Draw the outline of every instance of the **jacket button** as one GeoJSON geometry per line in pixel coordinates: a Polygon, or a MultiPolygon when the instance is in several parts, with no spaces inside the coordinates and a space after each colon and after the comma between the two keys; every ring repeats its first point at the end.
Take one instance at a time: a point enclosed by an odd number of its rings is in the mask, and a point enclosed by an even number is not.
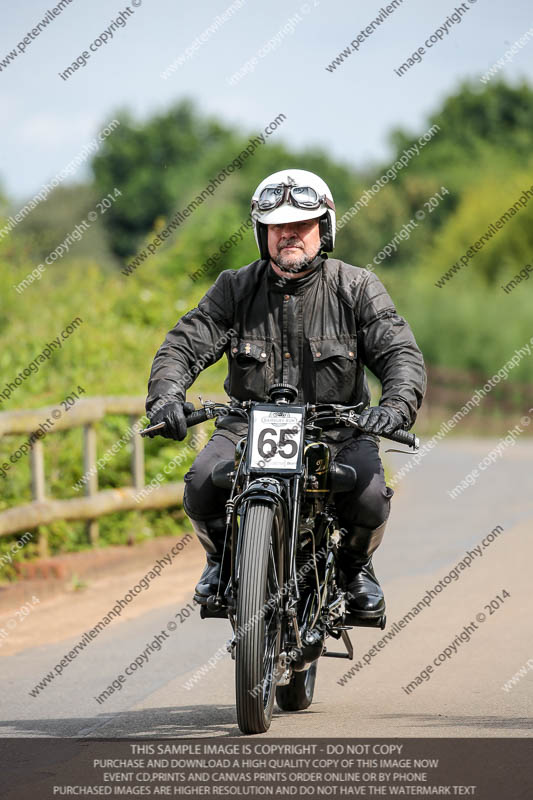
{"type": "Polygon", "coordinates": [[[284,355],[285,358],[287,359],[291,357],[290,353],[288,352],[287,351],[284,355]]]}

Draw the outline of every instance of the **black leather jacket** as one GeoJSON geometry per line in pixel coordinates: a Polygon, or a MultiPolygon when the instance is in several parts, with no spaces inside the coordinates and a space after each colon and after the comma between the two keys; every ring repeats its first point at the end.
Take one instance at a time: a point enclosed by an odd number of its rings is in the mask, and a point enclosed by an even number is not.
{"type": "MultiPolygon", "coordinates": [[[[313,263],[315,270],[309,275],[287,281],[277,277],[268,261],[258,260],[239,269],[223,271],[195,308],[184,315],[168,334],[155,356],[149,381],[146,408],[148,416],[157,400],[185,399],[185,393],[201,370],[217,361],[225,352],[229,367],[224,389],[231,398],[265,400],[270,384],[285,381],[299,388],[299,402],[331,402],[368,405],[370,397],[363,366],[367,366],[382,383],[381,405],[393,406],[403,414],[406,428],[413,424],[425,393],[426,377],[423,358],[408,324],[397,312],[382,283],[373,272],[320,255],[313,263]]],[[[217,423],[219,427],[240,435],[244,432],[243,421],[230,415],[217,423]]]]}

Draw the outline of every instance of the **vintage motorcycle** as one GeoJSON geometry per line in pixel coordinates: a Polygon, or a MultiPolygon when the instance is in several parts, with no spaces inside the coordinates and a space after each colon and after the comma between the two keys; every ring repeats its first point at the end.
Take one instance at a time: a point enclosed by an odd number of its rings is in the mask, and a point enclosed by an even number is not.
{"type": "MultiPolygon", "coordinates": [[[[298,389],[287,384],[275,384],[269,389],[269,402],[206,403],[187,417],[188,427],[228,413],[243,415],[248,422],[248,434],[237,443],[234,459],[217,463],[211,473],[214,484],[228,491],[225,547],[221,576],[229,578],[224,593],[217,591],[200,610],[201,617],[229,618],[234,632],[227,646],[236,665],[236,704],[239,729],[246,734],[264,733],[270,726],[275,699],[281,710],[292,711],[305,709],[312,703],[319,656],[353,658],[353,649],[348,632],[354,624],[385,628],[385,617],[367,621],[347,618],[344,593],[338,572],[337,552],[342,536],[336,515],[335,493],[353,491],[358,477],[353,467],[332,461],[329,445],[322,440],[323,429],[339,426],[358,428],[358,407],[329,404],[295,404],[298,389]],[[330,652],[324,644],[328,636],[343,642],[347,652],[330,652]]],[[[418,439],[414,434],[402,430],[384,437],[418,450],[418,439]]],[[[161,430],[165,422],[145,429],[144,434],[161,430]]]]}

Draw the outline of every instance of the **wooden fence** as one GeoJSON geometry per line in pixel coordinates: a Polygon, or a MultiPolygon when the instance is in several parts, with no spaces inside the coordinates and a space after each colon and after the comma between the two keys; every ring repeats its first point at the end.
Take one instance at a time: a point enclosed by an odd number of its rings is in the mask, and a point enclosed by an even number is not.
{"type": "MultiPolygon", "coordinates": [[[[83,427],[83,443],[84,497],[63,500],[47,497],[44,463],[44,442],[39,438],[34,440],[29,451],[31,466],[32,501],[0,512],[0,536],[36,529],[58,520],[86,520],[89,541],[95,545],[98,540],[98,520],[100,516],[120,511],[155,509],[179,505],[183,497],[183,482],[163,483],[142,494],[145,487],[144,464],[144,441],[137,432],[131,434],[131,485],[104,491],[98,491],[97,440],[95,424],[107,415],[127,415],[131,427],[137,424],[144,413],[144,398],[140,396],[108,396],[80,399],[66,412],[59,406],[51,406],[40,409],[0,412],[0,437],[25,434],[33,436],[51,417],[54,421],[52,428],[46,435],[75,427],[83,427]]],[[[482,388],[487,377],[452,368],[430,367],[428,371],[428,389],[423,408],[425,414],[446,409],[453,413],[461,408],[478,388],[482,388]]],[[[488,392],[481,402],[476,414],[501,413],[516,413],[527,406],[533,396],[533,387],[529,384],[503,381],[488,392]]],[[[47,554],[47,542],[44,532],[40,531],[39,541],[41,554],[47,554]]],[[[214,395],[211,399],[219,401],[227,399],[214,395]]]]}
{"type": "MultiPolygon", "coordinates": [[[[0,536],[36,529],[58,520],[86,520],[89,541],[94,545],[98,540],[98,517],[118,511],[156,509],[179,505],[183,497],[183,483],[172,482],[150,487],[150,491],[142,494],[145,487],[144,464],[144,439],[131,428],[136,425],[144,414],[144,396],[109,396],[80,399],[67,412],[59,406],[51,406],[34,410],[0,412],[0,437],[23,434],[34,435],[29,451],[31,466],[32,502],[16,506],[0,512],[0,536]],[[55,421],[46,436],[61,430],[83,427],[83,444],[84,496],[65,500],[47,497],[44,461],[44,443],[42,438],[34,438],[37,431],[46,429],[47,420],[55,421]],[[110,490],[98,491],[97,440],[96,423],[111,414],[128,416],[130,425],[131,459],[131,485],[110,490]]],[[[45,533],[39,529],[39,548],[41,555],[46,555],[48,549],[45,533]]]]}
{"type": "MultiPolygon", "coordinates": [[[[457,368],[428,366],[428,385],[423,407],[426,414],[435,410],[445,409],[452,412],[458,411],[473,396],[477,389],[482,391],[490,376],[457,368]]],[[[533,396],[533,384],[502,380],[491,388],[487,387],[488,391],[481,399],[476,415],[484,416],[496,413],[502,416],[524,413],[531,404],[533,396]]]]}

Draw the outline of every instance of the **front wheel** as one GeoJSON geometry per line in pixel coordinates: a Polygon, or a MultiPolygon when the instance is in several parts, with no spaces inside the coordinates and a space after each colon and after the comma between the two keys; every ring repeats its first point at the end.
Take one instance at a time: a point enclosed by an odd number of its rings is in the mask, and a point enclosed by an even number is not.
{"type": "Polygon", "coordinates": [[[243,518],[238,569],[238,595],[236,615],[236,703],[239,728],[245,734],[264,733],[270,726],[278,677],[281,634],[281,589],[284,579],[284,532],[281,511],[273,505],[259,500],[250,500],[243,518]]]}

